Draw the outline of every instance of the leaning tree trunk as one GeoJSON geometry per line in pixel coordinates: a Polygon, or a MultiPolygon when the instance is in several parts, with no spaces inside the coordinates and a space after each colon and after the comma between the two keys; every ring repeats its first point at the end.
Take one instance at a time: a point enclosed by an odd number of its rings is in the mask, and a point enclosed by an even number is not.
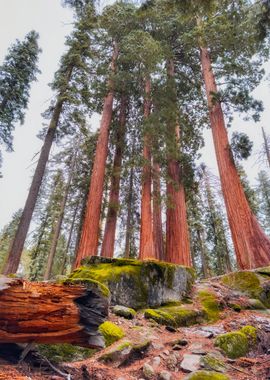
{"type": "Polygon", "coordinates": [[[213,137],[223,193],[230,227],[238,264],[241,269],[249,269],[270,264],[270,240],[264,233],[250,208],[240,181],[229,144],[223,113],[220,102],[215,98],[215,94],[218,92],[211,64],[210,55],[206,47],[200,47],[202,69],[205,85],[208,103],[210,120],[213,137]]]}
{"type": "MultiPolygon", "coordinates": [[[[81,235],[80,242],[75,263],[75,267],[79,266],[82,259],[87,256],[92,256],[97,254],[100,229],[100,218],[102,202],[103,190],[105,174],[106,162],[108,151],[109,130],[111,123],[113,110],[114,88],[113,79],[110,78],[108,82],[109,91],[104,100],[104,103],[99,135],[96,148],[96,152],[92,172],[86,210],[81,235]]],[[[112,75],[116,70],[116,62],[118,55],[118,47],[115,42],[111,66],[112,75]]]]}
{"type": "Polygon", "coordinates": [[[162,219],[161,196],[160,173],[160,167],[158,163],[154,162],[153,169],[153,226],[153,231],[154,243],[155,257],[159,260],[165,260],[165,254],[163,237],[162,224],[162,219]]]}
{"type": "MultiPolygon", "coordinates": [[[[143,260],[151,258],[155,258],[154,246],[153,237],[152,202],[151,191],[151,182],[152,177],[151,172],[151,146],[149,133],[145,132],[144,137],[143,155],[144,161],[142,173],[142,182],[141,205],[141,221],[140,240],[139,259],[143,260]]],[[[151,82],[149,76],[145,81],[145,88],[144,111],[144,118],[146,121],[150,114],[151,110],[151,82]]]]}
{"type": "Polygon", "coordinates": [[[64,194],[60,205],[60,209],[56,224],[53,230],[53,235],[50,249],[48,257],[47,264],[44,276],[44,281],[49,280],[51,274],[53,263],[55,257],[58,241],[62,226],[65,210],[69,192],[71,183],[73,177],[73,173],[75,166],[76,157],[76,153],[73,153],[73,155],[71,165],[69,170],[69,174],[65,188],[64,194]]]}
{"type": "Polygon", "coordinates": [[[10,279],[1,275],[0,280],[0,343],[43,343],[47,344],[60,343],[69,343],[81,346],[97,348],[103,347],[103,340],[98,330],[99,325],[104,322],[108,314],[108,300],[102,293],[97,283],[90,283],[87,285],[67,285],[52,283],[32,282],[28,282],[21,279],[10,279]]]}
{"type": "Polygon", "coordinates": [[[119,119],[119,126],[116,138],[117,140],[112,172],[111,183],[106,223],[101,252],[101,257],[113,257],[114,251],[117,218],[119,207],[119,198],[120,184],[122,164],[122,160],[124,145],[124,141],[126,122],[127,103],[127,99],[125,95],[122,95],[121,99],[119,119]]]}
{"type": "MultiPolygon", "coordinates": [[[[20,221],[19,225],[9,251],[8,258],[4,270],[4,274],[16,273],[18,268],[26,237],[28,232],[40,188],[49,156],[50,151],[54,138],[64,102],[64,95],[66,88],[59,95],[53,113],[52,117],[44,142],[30,188],[28,195],[20,221]]],[[[66,80],[67,86],[70,80],[72,74],[73,66],[70,66],[67,71],[66,80]]]]}
{"type": "MultiPolygon", "coordinates": [[[[189,234],[187,218],[187,213],[185,197],[185,192],[179,163],[174,156],[179,148],[178,148],[180,141],[180,127],[176,120],[171,123],[169,131],[170,133],[169,139],[173,142],[176,152],[168,153],[168,168],[167,191],[167,203],[168,201],[166,216],[166,261],[191,267],[192,263],[190,249],[189,234]]],[[[174,65],[173,59],[168,62],[168,82],[172,83],[171,90],[175,92],[174,65]]],[[[175,95],[175,108],[177,105],[176,93],[175,95]]]]}

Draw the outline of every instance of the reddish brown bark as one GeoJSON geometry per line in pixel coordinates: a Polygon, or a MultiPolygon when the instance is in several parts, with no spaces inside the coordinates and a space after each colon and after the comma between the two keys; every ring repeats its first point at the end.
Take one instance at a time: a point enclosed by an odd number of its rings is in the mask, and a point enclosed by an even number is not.
{"type": "MultiPolygon", "coordinates": [[[[174,151],[172,154],[168,153],[168,168],[167,191],[167,201],[168,203],[166,215],[166,261],[187,266],[191,266],[192,264],[190,249],[189,234],[187,219],[187,214],[185,198],[185,192],[181,176],[181,169],[179,163],[174,156],[176,155],[174,151]]],[[[169,138],[173,139],[173,143],[172,146],[175,146],[175,152],[177,150],[180,138],[180,128],[176,121],[174,122],[168,127],[170,132],[169,138]]],[[[174,81],[174,64],[172,60],[168,64],[168,81],[174,81]]]]}
{"type": "Polygon", "coordinates": [[[153,235],[154,243],[155,257],[159,260],[165,260],[165,253],[163,236],[162,225],[162,218],[161,197],[160,174],[160,169],[159,164],[155,162],[153,166],[154,171],[153,172],[153,235]]]}
{"type": "Polygon", "coordinates": [[[249,269],[270,264],[270,240],[263,232],[250,208],[238,175],[230,148],[223,113],[220,102],[213,99],[213,95],[217,93],[217,88],[214,75],[212,69],[210,56],[207,47],[200,47],[202,68],[208,103],[210,120],[213,137],[223,193],[230,227],[238,264],[241,269],[249,269]]]}
{"type": "Polygon", "coordinates": [[[101,296],[99,291],[94,289],[90,291],[83,285],[75,285],[71,286],[52,283],[46,283],[28,282],[21,279],[13,279],[2,277],[0,287],[0,343],[29,343],[29,342],[50,344],[55,343],[68,343],[96,348],[94,347],[103,347],[92,339],[99,336],[98,326],[105,321],[108,314],[108,303],[107,299],[101,296]]]}
{"type": "MultiPolygon", "coordinates": [[[[140,240],[139,259],[143,260],[151,258],[155,258],[154,245],[153,238],[152,213],[152,209],[151,184],[151,146],[149,134],[145,133],[144,138],[143,154],[144,162],[142,173],[142,183],[141,206],[141,219],[140,240]]],[[[151,110],[151,83],[150,78],[146,78],[145,83],[144,115],[145,120],[149,117],[151,110]]]]}
{"type": "MultiPolygon", "coordinates": [[[[100,230],[100,219],[103,191],[106,162],[108,151],[109,128],[111,123],[113,109],[114,87],[113,80],[110,78],[108,83],[109,91],[104,100],[103,112],[101,120],[99,137],[97,143],[95,158],[93,166],[89,192],[85,216],[81,234],[80,242],[75,263],[75,267],[79,266],[82,259],[87,256],[97,255],[99,234],[100,230]]],[[[113,74],[116,70],[116,62],[118,55],[118,47],[115,43],[111,66],[111,70],[113,74]]]]}
{"type": "Polygon", "coordinates": [[[126,121],[127,103],[127,99],[125,95],[122,95],[120,107],[119,122],[119,127],[117,133],[117,140],[112,172],[111,183],[108,208],[105,229],[102,246],[101,252],[101,256],[106,257],[113,257],[114,252],[115,238],[117,220],[117,216],[119,207],[119,194],[121,173],[125,131],[126,121]]]}

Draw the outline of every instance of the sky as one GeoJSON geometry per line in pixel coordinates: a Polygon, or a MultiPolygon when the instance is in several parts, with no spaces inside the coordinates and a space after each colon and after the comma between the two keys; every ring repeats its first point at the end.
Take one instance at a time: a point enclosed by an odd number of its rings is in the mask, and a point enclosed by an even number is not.
{"type": "MultiPolygon", "coordinates": [[[[38,81],[32,85],[31,95],[26,116],[24,126],[17,126],[14,136],[14,152],[10,153],[3,152],[3,166],[1,170],[3,175],[0,181],[0,229],[10,221],[13,213],[24,206],[30,184],[38,153],[43,142],[36,137],[43,125],[44,121],[41,116],[48,106],[53,93],[48,85],[53,79],[54,73],[58,67],[59,60],[65,49],[65,38],[72,30],[73,15],[70,9],[61,7],[61,0],[0,0],[0,64],[2,63],[9,47],[17,39],[23,39],[30,30],[35,30],[40,34],[39,44],[42,50],[39,61],[39,67],[42,73],[38,75],[38,81]]],[[[270,80],[265,80],[255,92],[255,95],[264,102],[265,110],[259,123],[245,122],[236,117],[233,123],[233,127],[229,130],[229,135],[235,130],[247,133],[254,142],[254,152],[258,151],[262,143],[261,126],[265,128],[266,133],[270,135],[270,80]]],[[[202,152],[204,161],[215,174],[217,170],[210,129],[205,134],[206,145],[202,152]]],[[[258,171],[265,167],[256,165],[256,158],[254,154],[244,165],[250,180],[254,184],[258,171]]],[[[266,64],[266,68],[268,75],[270,72],[270,64],[266,64]]],[[[114,0],[107,0],[107,4],[114,0]]]]}

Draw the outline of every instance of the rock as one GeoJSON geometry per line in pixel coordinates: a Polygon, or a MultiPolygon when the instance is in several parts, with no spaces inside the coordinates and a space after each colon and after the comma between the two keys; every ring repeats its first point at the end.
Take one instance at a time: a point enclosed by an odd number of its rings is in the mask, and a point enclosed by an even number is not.
{"type": "Polygon", "coordinates": [[[186,372],[193,372],[199,369],[200,368],[200,364],[201,356],[199,355],[189,354],[185,354],[183,357],[183,359],[180,365],[181,369],[186,372]]]}
{"type": "Polygon", "coordinates": [[[167,326],[165,327],[167,331],[172,332],[177,332],[177,328],[176,330],[175,328],[171,326],[167,326]]]}
{"type": "Polygon", "coordinates": [[[166,306],[154,309],[145,309],[144,315],[146,319],[153,319],[160,324],[165,325],[174,332],[175,330],[175,327],[188,326],[195,324],[201,321],[204,314],[203,310],[193,308],[189,305],[187,306],[166,306]],[[172,326],[174,329],[171,329],[172,326]]]}
{"type": "Polygon", "coordinates": [[[172,346],[177,345],[184,347],[188,345],[188,341],[185,339],[177,339],[175,340],[170,343],[172,346]]]}
{"type": "Polygon", "coordinates": [[[226,332],[222,326],[203,326],[199,329],[205,332],[213,334],[214,337],[218,335],[222,334],[226,332]]]}
{"type": "Polygon", "coordinates": [[[112,305],[121,305],[132,308],[136,310],[147,307],[156,307],[171,302],[178,302],[190,292],[194,279],[194,273],[193,269],[178,265],[168,263],[153,261],[143,261],[128,259],[114,259],[93,256],[83,260],[83,266],[74,271],[71,275],[71,279],[77,278],[92,279],[100,282],[108,287],[110,291],[112,305]]]}
{"type": "Polygon", "coordinates": [[[151,365],[154,366],[152,367],[156,369],[160,365],[161,361],[160,357],[156,356],[158,357],[154,357],[151,361],[151,365]]]}
{"type": "Polygon", "coordinates": [[[203,345],[199,343],[193,343],[189,348],[190,351],[194,354],[202,355],[206,355],[207,353],[203,347],[203,345]]]}
{"type": "Polygon", "coordinates": [[[171,380],[172,376],[170,372],[166,371],[161,371],[160,376],[159,374],[159,379],[162,380],[171,380]]]}
{"type": "Polygon", "coordinates": [[[201,358],[201,364],[205,369],[225,373],[227,368],[226,365],[222,359],[217,355],[211,354],[207,354],[207,355],[201,358]]]}
{"type": "Polygon", "coordinates": [[[197,296],[197,297],[200,302],[202,306],[202,308],[206,315],[208,320],[213,322],[218,320],[220,315],[220,309],[221,309],[219,300],[217,298],[215,293],[207,288],[198,291],[197,296]]]}
{"type": "Polygon", "coordinates": [[[148,379],[150,379],[155,375],[155,371],[153,367],[150,364],[146,363],[143,366],[143,372],[144,376],[148,379]]]}
{"type": "Polygon", "coordinates": [[[112,311],[115,315],[123,317],[127,319],[133,319],[136,315],[136,311],[134,309],[123,306],[117,305],[113,307],[112,311]]]}
{"type": "Polygon", "coordinates": [[[160,350],[164,348],[164,345],[160,343],[152,342],[152,345],[153,349],[158,350],[160,350]]]}
{"type": "Polygon", "coordinates": [[[248,303],[247,307],[248,309],[261,310],[265,310],[266,308],[263,304],[259,299],[248,299],[248,303]]]}
{"type": "Polygon", "coordinates": [[[125,334],[123,330],[120,327],[109,321],[107,321],[105,322],[99,326],[99,331],[102,335],[104,337],[106,346],[108,346],[112,344],[125,336],[125,334]]]}
{"type": "Polygon", "coordinates": [[[227,375],[218,373],[216,372],[201,371],[197,371],[184,378],[184,380],[230,380],[230,379],[227,375]]]}
{"type": "Polygon", "coordinates": [[[166,360],[166,364],[168,369],[174,371],[176,368],[178,364],[178,356],[176,356],[176,353],[173,353],[169,355],[166,360]]]}
{"type": "Polygon", "coordinates": [[[177,344],[172,347],[172,348],[174,351],[178,351],[182,350],[183,346],[177,344]]]}
{"type": "Polygon", "coordinates": [[[164,350],[163,353],[164,354],[167,356],[169,356],[170,353],[169,350],[164,350]]]}
{"type": "Polygon", "coordinates": [[[208,331],[197,330],[193,332],[195,333],[194,334],[205,338],[209,338],[209,339],[214,337],[214,334],[212,332],[208,331]]]}

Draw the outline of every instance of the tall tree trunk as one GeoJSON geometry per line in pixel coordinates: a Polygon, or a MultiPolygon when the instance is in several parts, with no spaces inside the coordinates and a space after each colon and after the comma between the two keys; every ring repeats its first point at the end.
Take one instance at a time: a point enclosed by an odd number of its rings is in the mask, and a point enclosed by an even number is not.
{"type": "Polygon", "coordinates": [[[68,238],[65,250],[65,252],[63,260],[61,267],[60,273],[62,276],[65,272],[67,261],[68,253],[70,246],[73,233],[76,219],[79,206],[79,204],[77,203],[73,214],[72,221],[70,226],[68,238]]]}
{"type": "MultiPolygon", "coordinates": [[[[113,110],[114,88],[113,78],[109,78],[108,85],[109,91],[104,100],[103,111],[101,120],[99,137],[97,142],[95,158],[91,178],[88,198],[86,211],[79,246],[75,263],[75,267],[79,266],[82,259],[87,256],[92,256],[97,254],[100,228],[100,218],[102,202],[104,179],[105,175],[106,161],[108,153],[108,148],[109,130],[111,123],[113,110]]],[[[112,75],[116,70],[116,62],[118,55],[118,47],[115,42],[111,65],[111,69],[112,75]]]]}
{"type": "MultiPolygon", "coordinates": [[[[143,154],[144,162],[142,173],[142,182],[141,205],[141,221],[140,240],[139,259],[143,260],[151,258],[155,258],[154,246],[153,237],[153,227],[151,189],[151,181],[152,177],[151,172],[151,148],[150,137],[148,133],[145,133],[144,138],[143,154]]],[[[144,119],[146,120],[150,116],[151,110],[151,81],[148,76],[145,80],[145,88],[144,111],[144,119]]]]}
{"type": "Polygon", "coordinates": [[[20,221],[19,225],[12,243],[4,270],[4,274],[16,273],[19,264],[25,241],[29,228],[41,185],[50,151],[54,138],[64,102],[64,96],[73,71],[73,64],[67,69],[66,80],[66,85],[63,91],[60,93],[56,102],[50,123],[41,151],[35,172],[32,181],[28,195],[20,221]]]}
{"type": "Polygon", "coordinates": [[[160,174],[160,167],[158,163],[154,161],[153,167],[154,171],[153,172],[153,231],[154,243],[155,257],[159,260],[165,260],[165,255],[163,235],[162,226],[162,218],[161,197],[160,174]]]}
{"type": "Polygon", "coordinates": [[[220,102],[212,97],[218,92],[213,72],[209,53],[207,47],[200,47],[202,70],[206,89],[210,120],[222,187],[228,218],[233,240],[238,264],[241,269],[249,269],[270,264],[270,241],[259,225],[257,220],[251,210],[244,193],[237,171],[231,151],[228,139],[223,113],[220,102]]]}
{"type": "Polygon", "coordinates": [[[196,232],[197,232],[197,237],[200,248],[200,254],[202,266],[203,273],[205,278],[206,278],[210,277],[210,273],[208,264],[206,248],[204,235],[204,231],[198,228],[196,232]]]}
{"type": "MultiPolygon", "coordinates": [[[[124,254],[126,258],[130,258],[130,245],[132,230],[131,222],[132,218],[132,210],[133,196],[134,188],[133,190],[134,174],[134,167],[132,166],[130,171],[129,182],[129,187],[127,203],[127,211],[126,228],[125,243],[125,247],[124,254]]],[[[133,142],[132,156],[133,156],[134,150],[135,142],[133,142]]]]}
{"type": "Polygon", "coordinates": [[[264,148],[267,159],[267,161],[270,168],[270,152],[268,144],[267,137],[265,133],[264,129],[262,126],[262,131],[264,143],[264,148]]]}
{"type": "MultiPolygon", "coordinates": [[[[168,168],[167,191],[167,199],[168,203],[166,215],[166,261],[191,267],[192,263],[190,249],[189,234],[187,218],[187,212],[185,198],[185,192],[179,162],[172,156],[176,156],[174,151],[172,154],[168,153],[168,168]]],[[[170,137],[174,143],[175,150],[179,149],[180,137],[180,128],[176,120],[171,123],[169,127],[170,137]]],[[[174,89],[174,63],[172,59],[168,63],[168,82],[172,82],[172,92],[174,89]]],[[[175,105],[177,108],[177,100],[175,95],[175,105]]]]}
{"type": "Polygon", "coordinates": [[[54,259],[55,257],[58,241],[62,226],[64,215],[65,210],[69,192],[71,183],[73,177],[73,173],[75,165],[76,159],[76,153],[73,153],[73,155],[69,172],[69,174],[65,188],[64,194],[61,202],[60,207],[59,213],[56,224],[53,229],[53,234],[52,241],[48,257],[47,264],[44,276],[44,280],[46,281],[50,279],[54,259]]]}
{"type": "Polygon", "coordinates": [[[122,159],[124,146],[126,122],[127,104],[127,97],[124,95],[122,95],[121,99],[119,119],[119,126],[117,132],[116,141],[117,139],[112,173],[110,191],[108,209],[107,213],[105,229],[102,246],[101,253],[101,257],[113,257],[114,251],[117,218],[119,207],[119,197],[120,183],[122,164],[122,159]]]}

